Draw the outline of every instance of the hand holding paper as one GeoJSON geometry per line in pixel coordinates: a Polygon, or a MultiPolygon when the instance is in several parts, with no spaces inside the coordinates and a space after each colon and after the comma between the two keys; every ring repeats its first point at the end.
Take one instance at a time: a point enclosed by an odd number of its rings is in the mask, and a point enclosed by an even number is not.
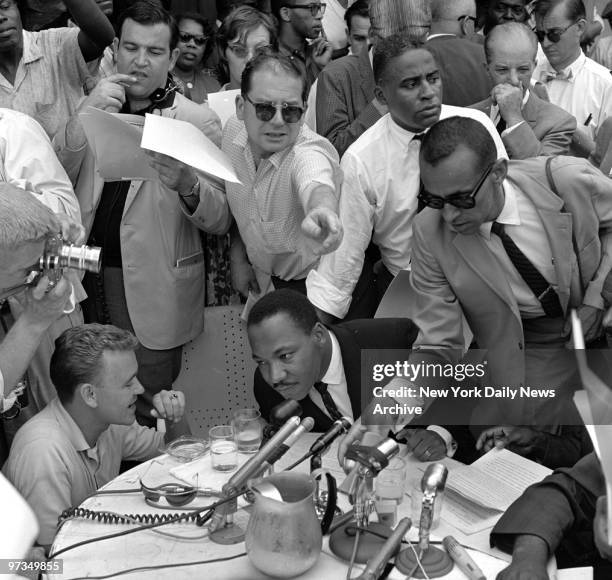
{"type": "Polygon", "coordinates": [[[169,189],[177,192],[182,195],[188,195],[198,178],[194,170],[189,166],[173,158],[163,154],[150,151],[146,153],[151,159],[150,163],[151,167],[157,171],[159,175],[159,180],[169,189]]]}

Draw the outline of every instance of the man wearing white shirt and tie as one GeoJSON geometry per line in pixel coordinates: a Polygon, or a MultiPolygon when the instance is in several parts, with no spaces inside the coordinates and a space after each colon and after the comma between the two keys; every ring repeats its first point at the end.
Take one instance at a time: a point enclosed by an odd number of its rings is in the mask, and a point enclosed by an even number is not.
{"type": "Polygon", "coordinates": [[[580,38],[586,25],[586,15],[584,3],[580,0],[538,0],[535,9],[537,35],[546,58],[539,62],[534,72],[533,78],[545,83],[550,100],[576,117],[577,127],[572,146],[572,153],[582,156],[587,156],[594,150],[595,144],[594,140],[602,123],[612,112],[612,77],[608,70],[583,54],[580,45],[580,38]]]}
{"type": "Polygon", "coordinates": [[[352,306],[350,318],[371,318],[378,302],[392,278],[402,270],[410,268],[412,222],[417,211],[417,196],[420,184],[418,159],[420,143],[416,136],[426,130],[441,118],[458,115],[474,118],[485,126],[495,142],[498,158],[508,158],[503,143],[488,115],[474,109],[442,105],[442,87],[439,70],[433,56],[422,43],[400,33],[379,41],[375,48],[373,63],[376,99],[388,107],[389,112],[363,134],[345,153],[341,162],[344,179],[340,201],[340,212],[345,230],[345,237],[337,250],[322,258],[316,270],[309,272],[306,282],[308,297],[328,321],[346,316],[354,295],[359,297],[360,303],[352,306]],[[366,259],[365,252],[371,239],[381,251],[382,267],[378,274],[377,288],[370,285],[370,294],[364,297],[357,282],[361,272],[371,266],[366,259]]]}

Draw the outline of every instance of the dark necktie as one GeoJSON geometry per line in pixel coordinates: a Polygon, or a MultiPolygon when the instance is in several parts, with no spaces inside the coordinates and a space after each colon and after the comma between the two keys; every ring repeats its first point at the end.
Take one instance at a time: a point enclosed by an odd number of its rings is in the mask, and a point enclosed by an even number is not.
{"type": "Polygon", "coordinates": [[[499,120],[496,125],[496,129],[499,134],[501,135],[502,133],[507,127],[506,121],[504,119],[500,113],[500,117],[499,120]]]}
{"type": "Polygon", "coordinates": [[[508,256],[515,267],[527,285],[539,300],[546,315],[550,317],[558,317],[563,316],[563,312],[559,300],[558,296],[552,287],[548,282],[514,242],[510,236],[504,230],[503,225],[493,221],[491,231],[499,237],[508,256]]]}
{"type": "Polygon", "coordinates": [[[315,382],[314,387],[320,394],[325,407],[330,417],[335,421],[343,417],[336,405],[331,395],[328,390],[328,385],[323,382],[315,382]]]}

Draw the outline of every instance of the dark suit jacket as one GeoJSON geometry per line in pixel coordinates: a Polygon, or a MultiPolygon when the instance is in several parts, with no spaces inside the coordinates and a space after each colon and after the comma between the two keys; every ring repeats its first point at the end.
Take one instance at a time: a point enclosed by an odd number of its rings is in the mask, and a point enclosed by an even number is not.
{"type": "Polygon", "coordinates": [[[541,482],[528,488],[519,499],[512,504],[491,531],[491,544],[511,553],[516,536],[524,534],[535,535],[547,542],[551,553],[555,553],[560,567],[597,565],[602,562],[594,545],[593,532],[593,523],[597,497],[606,493],[605,482],[600,464],[595,454],[591,453],[580,460],[573,468],[557,470],[541,482]]]}
{"type": "Polygon", "coordinates": [[[375,84],[368,51],[363,51],[360,56],[349,55],[332,62],[324,68],[318,76],[316,100],[316,114],[317,132],[328,139],[334,145],[340,156],[367,129],[382,116],[373,104],[375,84]]]}
{"type": "MultiPolygon", "coordinates": [[[[561,108],[549,102],[542,100],[530,90],[530,95],[522,110],[525,121],[509,133],[501,135],[510,159],[524,159],[537,156],[562,155],[567,155],[576,127],[576,119],[570,114],[561,108]]],[[[490,97],[471,106],[490,116],[492,101],[490,97]]]]}
{"type": "Polygon", "coordinates": [[[451,35],[445,35],[432,38],[426,42],[425,47],[433,54],[439,69],[442,82],[442,104],[458,106],[469,106],[489,96],[491,87],[491,82],[487,72],[483,46],[466,39],[451,35]]]}
{"type": "MultiPolygon", "coordinates": [[[[348,392],[354,417],[359,417],[362,411],[361,388],[361,349],[410,349],[417,334],[417,328],[410,320],[399,318],[390,319],[378,319],[356,320],[333,326],[329,329],[336,337],[340,345],[348,392]]],[[[263,417],[268,421],[271,409],[285,400],[282,396],[266,383],[258,368],[254,378],[254,393],[263,417]]],[[[300,401],[303,411],[303,416],[311,416],[315,421],[314,431],[327,431],[333,422],[308,396],[300,401]]]]}

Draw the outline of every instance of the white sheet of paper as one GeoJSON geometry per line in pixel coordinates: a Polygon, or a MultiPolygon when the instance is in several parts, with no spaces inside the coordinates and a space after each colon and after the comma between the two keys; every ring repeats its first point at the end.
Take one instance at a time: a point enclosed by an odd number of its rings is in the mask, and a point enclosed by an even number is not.
{"type": "Polygon", "coordinates": [[[96,158],[96,163],[101,177],[107,181],[130,180],[158,180],[158,174],[150,165],[150,159],[140,145],[144,122],[144,118],[136,115],[118,114],[109,113],[92,107],[87,107],[85,111],[79,115],[87,140],[96,158]]]}
{"type": "Polygon", "coordinates": [[[556,576],[557,580],[593,580],[593,567],[581,567],[577,568],[562,569],[558,570],[556,576]]]}
{"type": "Polygon", "coordinates": [[[519,497],[528,486],[541,480],[553,471],[506,449],[493,449],[470,465],[454,470],[448,479],[447,484],[448,488],[477,504],[488,509],[505,510],[519,497]]]}
{"type": "Polygon", "coordinates": [[[146,114],[142,137],[141,148],[150,150],[167,155],[205,173],[224,180],[236,183],[240,183],[228,156],[224,153],[198,129],[190,123],[157,115],[146,114]]]}
{"type": "Polygon", "coordinates": [[[220,118],[222,126],[224,126],[228,119],[235,114],[235,100],[237,95],[240,94],[240,89],[231,89],[233,90],[221,91],[208,94],[208,103],[211,109],[215,111],[220,118]]]}

